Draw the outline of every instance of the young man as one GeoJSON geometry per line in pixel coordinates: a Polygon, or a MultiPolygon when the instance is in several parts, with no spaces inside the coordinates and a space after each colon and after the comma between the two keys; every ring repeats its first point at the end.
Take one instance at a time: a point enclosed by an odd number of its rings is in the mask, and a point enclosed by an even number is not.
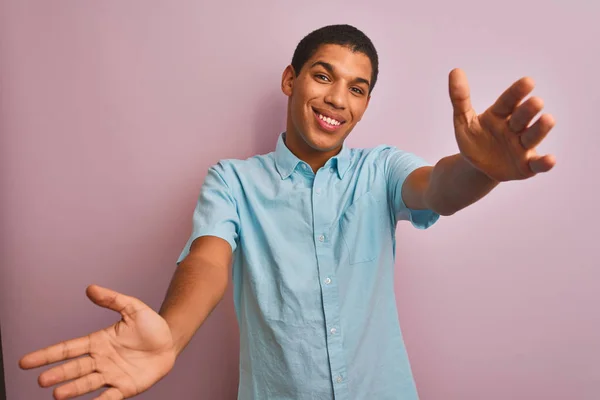
{"type": "Polygon", "coordinates": [[[239,389],[239,399],[399,399],[406,400],[418,398],[397,317],[393,280],[396,223],[406,219],[418,228],[428,228],[442,215],[450,215],[480,199],[502,181],[525,179],[553,168],[553,156],[537,156],[535,149],[554,125],[552,117],[543,114],[533,125],[529,124],[542,108],[542,102],[537,96],[522,101],[533,89],[532,79],[517,80],[485,113],[477,115],[471,107],[466,76],[458,69],[450,73],[449,91],[454,110],[455,135],[460,151],[431,166],[414,155],[390,146],[379,146],[372,149],[349,149],[343,142],[365,113],[378,76],[378,57],[372,42],[360,31],[348,25],[327,26],[308,35],[299,44],[282,78],[282,90],[288,98],[287,127],[272,153],[243,160],[223,160],[209,169],[193,218],[193,232],[179,258],[177,268],[160,312],[155,312],[139,300],[98,286],[90,286],[86,293],[96,304],[120,312],[122,319],[109,328],[28,354],[20,361],[21,368],[32,368],[86,355],[40,374],[41,387],[64,383],[55,389],[56,399],[66,399],[107,386],[99,400],[127,399],[148,389],[169,372],[178,356],[224,294],[232,261],[235,305],[241,335],[239,389]]]}

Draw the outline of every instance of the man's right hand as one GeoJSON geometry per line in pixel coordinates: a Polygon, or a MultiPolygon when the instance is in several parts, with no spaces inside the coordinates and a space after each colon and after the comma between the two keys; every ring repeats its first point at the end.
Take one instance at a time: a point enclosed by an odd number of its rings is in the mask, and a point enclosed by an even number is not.
{"type": "Polygon", "coordinates": [[[156,383],[172,369],[177,354],[169,325],[160,315],[138,299],[118,293],[108,289],[93,285],[87,288],[86,294],[97,305],[119,312],[123,318],[111,326],[86,336],[66,341],[25,355],[18,364],[24,369],[31,369],[62,361],[72,360],[41,373],[38,380],[41,387],[47,387],[63,383],[54,390],[55,399],[60,400],[73,398],[106,387],[108,388],[95,400],[120,400],[132,397],[141,393],[156,383]]]}

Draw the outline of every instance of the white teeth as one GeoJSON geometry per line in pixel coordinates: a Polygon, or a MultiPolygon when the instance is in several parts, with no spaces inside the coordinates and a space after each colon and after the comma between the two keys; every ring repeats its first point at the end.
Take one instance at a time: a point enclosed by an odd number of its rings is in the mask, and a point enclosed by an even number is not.
{"type": "Polygon", "coordinates": [[[324,116],[321,114],[319,114],[319,118],[322,120],[323,120],[329,124],[332,125],[336,126],[341,124],[340,122],[334,119],[324,116]]]}

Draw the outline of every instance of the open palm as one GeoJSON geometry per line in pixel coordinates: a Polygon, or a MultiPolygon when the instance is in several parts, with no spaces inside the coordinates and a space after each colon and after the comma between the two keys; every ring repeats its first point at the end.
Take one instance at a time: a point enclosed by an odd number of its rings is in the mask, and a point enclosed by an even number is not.
{"type": "Polygon", "coordinates": [[[555,122],[551,115],[543,114],[535,123],[528,125],[543,108],[543,101],[538,97],[533,96],[526,100],[522,101],[534,88],[533,79],[526,77],[514,82],[483,114],[477,115],[471,104],[469,87],[466,76],[462,70],[456,69],[450,72],[449,83],[450,97],[453,105],[455,134],[461,154],[476,168],[498,182],[526,179],[540,173],[549,171],[556,164],[553,155],[538,155],[535,149],[554,126],[555,122]]]}
{"type": "Polygon", "coordinates": [[[175,354],[172,337],[169,327],[163,318],[140,300],[92,284],[86,291],[87,295],[95,304],[119,312],[123,318],[113,325],[86,336],[63,342],[25,355],[20,361],[21,368],[27,369],[39,367],[65,360],[69,361],[42,373],[39,377],[39,384],[44,387],[65,383],[54,390],[54,397],[59,400],[73,398],[106,387],[108,388],[96,400],[119,400],[132,397],[146,390],[162,378],[172,369],[175,359],[175,354]]]}

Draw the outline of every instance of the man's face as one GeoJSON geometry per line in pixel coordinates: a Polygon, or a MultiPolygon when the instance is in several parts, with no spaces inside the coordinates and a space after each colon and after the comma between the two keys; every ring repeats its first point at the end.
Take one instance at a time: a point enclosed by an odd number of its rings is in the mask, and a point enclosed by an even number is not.
{"type": "Polygon", "coordinates": [[[369,88],[372,70],[371,62],[365,54],[351,51],[348,47],[336,45],[322,45],[303,67],[299,75],[295,77],[291,65],[284,71],[282,82],[282,89],[289,98],[288,108],[287,139],[293,143],[297,150],[305,154],[317,152],[334,152],[339,150],[345,139],[362,117],[369,103],[369,88]]]}

